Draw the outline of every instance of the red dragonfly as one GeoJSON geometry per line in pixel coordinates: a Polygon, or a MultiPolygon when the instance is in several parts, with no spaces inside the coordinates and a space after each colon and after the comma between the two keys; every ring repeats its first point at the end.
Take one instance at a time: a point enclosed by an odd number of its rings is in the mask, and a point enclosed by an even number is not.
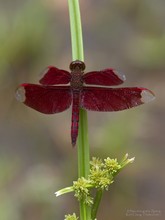
{"type": "Polygon", "coordinates": [[[40,112],[47,114],[52,114],[61,112],[69,108],[72,102],[72,112],[71,135],[72,145],[75,146],[78,134],[79,120],[79,110],[80,108],[88,110],[105,112],[110,111],[118,111],[131,108],[150,101],[154,98],[154,94],[149,90],[145,88],[138,87],[120,88],[110,88],[107,86],[116,86],[122,84],[125,80],[125,76],[119,73],[112,69],[106,69],[99,71],[95,71],[84,74],[85,66],[84,62],[78,60],[71,62],[70,66],[71,74],[67,71],[56,68],[57,67],[50,66],[47,68],[39,82],[41,85],[25,83],[20,85],[16,92],[16,96],[17,100],[22,102],[26,105],[40,112]]]}

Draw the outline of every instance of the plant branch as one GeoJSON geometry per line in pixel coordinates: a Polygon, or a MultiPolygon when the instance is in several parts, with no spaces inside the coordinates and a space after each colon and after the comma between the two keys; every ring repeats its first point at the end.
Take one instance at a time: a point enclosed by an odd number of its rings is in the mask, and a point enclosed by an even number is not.
{"type": "Polygon", "coordinates": [[[92,220],[95,220],[96,218],[97,213],[99,206],[102,196],[103,192],[102,190],[98,190],[96,194],[92,208],[91,217],[92,220]]]}

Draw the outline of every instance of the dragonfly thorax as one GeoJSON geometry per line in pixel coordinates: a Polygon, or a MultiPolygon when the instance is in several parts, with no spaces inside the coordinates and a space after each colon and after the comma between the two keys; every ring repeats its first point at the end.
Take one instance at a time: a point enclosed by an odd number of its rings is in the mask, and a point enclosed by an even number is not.
{"type": "Polygon", "coordinates": [[[71,62],[70,66],[71,74],[71,79],[70,84],[72,89],[75,90],[80,90],[82,88],[83,84],[83,80],[82,76],[84,72],[85,66],[84,62],[77,60],[72,62],[71,62]]]}
{"type": "Polygon", "coordinates": [[[72,89],[75,90],[81,90],[81,89],[83,86],[83,82],[82,75],[83,73],[82,72],[75,71],[71,72],[71,76],[72,74],[70,84],[72,89]]]}

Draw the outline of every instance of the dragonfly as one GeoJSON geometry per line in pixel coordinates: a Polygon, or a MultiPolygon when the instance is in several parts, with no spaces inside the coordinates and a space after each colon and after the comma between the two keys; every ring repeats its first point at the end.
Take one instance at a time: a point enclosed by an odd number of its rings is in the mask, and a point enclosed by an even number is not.
{"type": "Polygon", "coordinates": [[[78,135],[79,123],[79,110],[82,109],[94,111],[105,112],[109,112],[118,111],[131,108],[148,102],[154,99],[154,93],[146,88],[138,87],[110,88],[110,86],[117,86],[123,83],[126,79],[124,74],[122,74],[111,68],[106,69],[99,71],[94,71],[84,74],[85,67],[85,63],[79,60],[77,60],[70,63],[70,72],[65,70],[59,69],[53,66],[48,66],[45,71],[38,84],[24,83],[19,86],[16,91],[16,99],[21,102],[30,107],[42,113],[47,114],[51,114],[63,112],[67,109],[72,105],[71,132],[71,138],[72,146],[75,146],[78,135]]]}

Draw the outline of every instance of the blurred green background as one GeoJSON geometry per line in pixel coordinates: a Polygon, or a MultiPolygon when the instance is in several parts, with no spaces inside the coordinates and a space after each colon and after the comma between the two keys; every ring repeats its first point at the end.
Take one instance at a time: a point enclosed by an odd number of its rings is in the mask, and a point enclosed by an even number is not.
{"type": "MultiPolygon", "coordinates": [[[[68,8],[67,1],[56,0],[29,0],[19,1],[0,0],[0,220],[45,220],[64,219],[64,214],[78,211],[78,206],[71,193],[57,199],[53,193],[62,187],[69,186],[77,177],[77,151],[71,147],[70,140],[71,109],[63,113],[49,116],[37,112],[16,101],[14,95],[16,87],[21,83],[26,82],[37,83],[41,72],[49,65],[54,65],[60,68],[67,69],[71,60],[71,50],[68,8]]],[[[129,153],[130,157],[136,156],[135,163],[124,170],[117,178],[115,182],[104,196],[99,212],[98,219],[118,219],[122,220],[129,219],[137,219],[138,210],[158,211],[158,216],[153,215],[152,219],[164,220],[165,197],[164,184],[165,186],[164,164],[165,122],[164,118],[165,68],[165,0],[110,0],[87,0],[80,0],[83,28],[84,40],[85,60],[87,71],[96,70],[112,67],[125,73],[127,78],[125,86],[137,86],[146,87],[154,91],[157,97],[154,102],[126,111],[114,113],[101,113],[89,112],[89,136],[92,156],[121,158],[125,153],[129,153]],[[136,214],[128,216],[132,209],[136,214]]],[[[148,218],[144,215],[140,219],[148,218]]]]}

